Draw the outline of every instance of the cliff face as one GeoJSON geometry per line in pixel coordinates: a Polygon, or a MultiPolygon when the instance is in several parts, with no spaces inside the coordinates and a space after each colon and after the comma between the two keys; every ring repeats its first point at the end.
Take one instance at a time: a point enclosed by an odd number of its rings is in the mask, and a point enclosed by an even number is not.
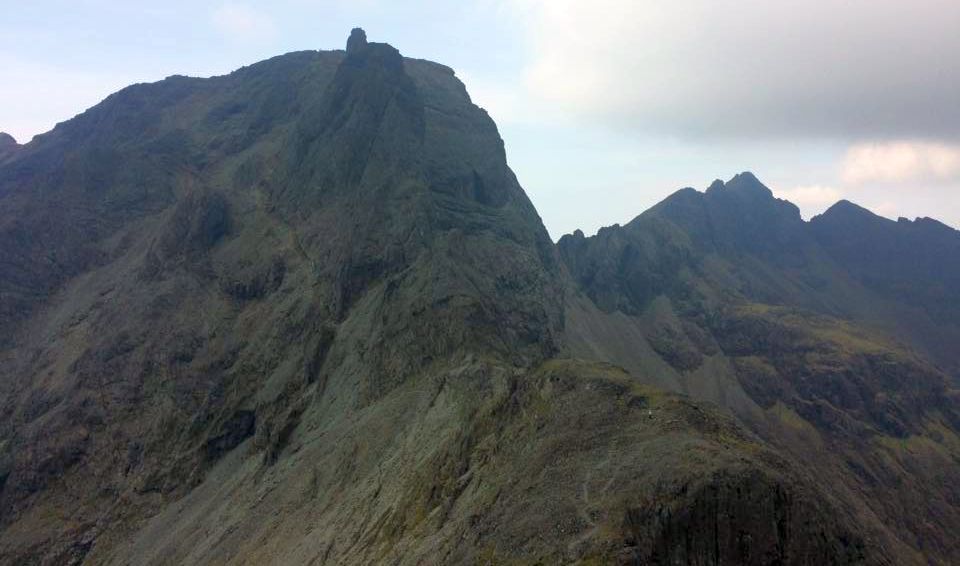
{"type": "MultiPolygon", "coordinates": [[[[181,77],[130,87],[0,159],[0,561],[15,563],[413,563],[538,562],[807,564],[905,563],[956,558],[948,530],[956,525],[956,398],[940,370],[871,329],[836,319],[847,298],[807,293],[808,278],[833,271],[843,252],[825,248],[788,203],[774,200],[752,175],[702,193],[682,192],[626,227],[604,230],[596,238],[566,237],[555,247],[508,166],[495,125],[446,66],[410,59],[354,30],[344,51],[291,53],[210,80],[181,77]],[[823,261],[814,272],[784,249],[823,261]],[[736,216],[746,205],[758,207],[748,222],[736,216]]],[[[844,273],[836,288],[861,290],[860,284],[844,273]]]]}

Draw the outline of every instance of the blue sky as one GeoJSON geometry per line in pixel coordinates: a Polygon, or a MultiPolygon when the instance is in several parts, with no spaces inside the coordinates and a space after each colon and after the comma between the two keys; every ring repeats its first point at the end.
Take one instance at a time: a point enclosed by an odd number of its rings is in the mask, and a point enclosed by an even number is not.
{"type": "Polygon", "coordinates": [[[363,26],[371,40],[390,42],[406,55],[439,61],[454,68],[477,103],[492,113],[506,142],[508,159],[555,239],[579,227],[589,234],[601,226],[626,222],[680,187],[705,187],[713,180],[751,169],[779,195],[797,203],[807,218],[843,197],[888,216],[931,216],[960,227],[960,65],[960,3],[953,0],[849,0],[842,2],[783,0],[601,0],[488,0],[397,2],[379,0],[183,2],[23,1],[0,0],[0,127],[23,143],[130,83],[158,80],[172,74],[211,76],[290,50],[342,48],[351,27],[363,26]]]}

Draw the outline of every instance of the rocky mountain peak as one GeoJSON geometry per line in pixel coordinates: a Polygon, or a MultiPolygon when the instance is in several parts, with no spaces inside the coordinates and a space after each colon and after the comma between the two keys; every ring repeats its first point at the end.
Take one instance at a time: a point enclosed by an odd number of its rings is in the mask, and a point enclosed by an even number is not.
{"type": "Polygon", "coordinates": [[[839,201],[830,207],[823,213],[816,218],[821,218],[840,217],[849,218],[857,216],[864,217],[872,217],[877,216],[865,208],[858,205],[848,200],[844,199],[839,201]]]}
{"type": "Polygon", "coordinates": [[[756,245],[771,238],[782,243],[783,230],[792,231],[802,222],[799,209],[790,202],[778,198],[751,172],[742,172],[726,182],[716,180],[702,193],[689,189],[678,191],[648,212],[654,215],[662,215],[711,241],[717,242],[731,239],[740,240],[745,244],[756,245]],[[711,226],[714,233],[704,233],[711,226]]]}
{"type": "Polygon", "coordinates": [[[365,31],[361,28],[357,27],[352,29],[346,45],[346,51],[348,55],[356,52],[360,50],[368,44],[365,31]]]}
{"type": "Polygon", "coordinates": [[[734,176],[732,179],[725,183],[718,179],[713,182],[707,189],[707,194],[720,193],[735,194],[739,196],[747,196],[755,198],[768,199],[773,198],[773,194],[752,172],[744,172],[734,176]]]}
{"type": "MultiPolygon", "coordinates": [[[[342,91],[345,80],[353,80],[357,78],[356,69],[365,69],[362,75],[379,82],[396,80],[400,76],[406,74],[404,68],[404,58],[400,51],[388,43],[376,42],[369,42],[365,31],[361,28],[354,28],[348,38],[346,46],[346,56],[340,65],[339,80],[339,86],[334,86],[333,91],[342,91]]],[[[368,89],[374,85],[367,84],[361,89],[368,89]]],[[[403,81],[409,81],[409,78],[404,78],[403,81]]],[[[379,90],[375,85],[373,90],[379,90]]]]}
{"type": "Polygon", "coordinates": [[[912,220],[901,216],[895,221],[876,214],[868,209],[847,200],[840,200],[821,214],[811,219],[812,224],[821,228],[832,227],[840,229],[847,229],[854,227],[859,230],[863,230],[868,227],[890,231],[903,234],[907,231],[916,234],[925,234],[941,236],[954,240],[958,234],[957,230],[935,219],[927,217],[918,217],[912,220]]]}
{"type": "Polygon", "coordinates": [[[879,216],[867,209],[847,200],[840,200],[821,214],[813,217],[810,224],[817,232],[826,230],[836,233],[848,233],[852,230],[860,231],[860,235],[867,235],[863,231],[868,229],[872,231],[878,229],[884,230],[897,224],[888,219],[879,216]]]}

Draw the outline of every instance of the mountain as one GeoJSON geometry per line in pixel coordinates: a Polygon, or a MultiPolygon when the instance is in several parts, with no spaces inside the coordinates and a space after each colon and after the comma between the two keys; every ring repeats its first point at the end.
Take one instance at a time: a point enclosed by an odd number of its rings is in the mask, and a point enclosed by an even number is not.
{"type": "MultiPolygon", "coordinates": [[[[899,310],[887,323],[887,327],[945,368],[957,381],[960,377],[960,351],[956,347],[960,340],[960,238],[957,231],[933,219],[922,218],[911,221],[901,218],[896,222],[877,216],[849,202],[842,201],[811,221],[815,237],[830,257],[847,268],[851,278],[887,303],[896,304],[899,310]]],[[[859,315],[866,318],[869,313],[859,315]]]]}
{"type": "Polygon", "coordinates": [[[408,58],[356,29],[343,51],[293,52],[209,80],[184,77],[131,86],[0,158],[0,560],[16,564],[331,563],[949,564],[960,558],[960,447],[954,305],[958,233],[930,220],[890,222],[844,203],[810,222],[747,173],[701,192],[685,188],[625,226],[566,236],[554,245],[508,165],[498,129],[447,66],[408,58]]]}
{"type": "Polygon", "coordinates": [[[680,392],[729,408],[746,426],[811,474],[845,508],[853,510],[876,544],[898,549],[895,564],[914,561],[953,562],[957,547],[947,527],[958,522],[958,495],[956,350],[949,348],[957,320],[949,318],[949,296],[959,288],[949,285],[960,262],[960,233],[930,220],[891,222],[845,202],[807,223],[792,204],[778,199],[752,175],[744,172],[727,183],[716,181],[703,193],[684,188],[623,227],[606,228],[590,239],[579,233],[563,237],[557,245],[582,297],[568,303],[567,325],[575,355],[615,363],[667,390],[680,392]]]}

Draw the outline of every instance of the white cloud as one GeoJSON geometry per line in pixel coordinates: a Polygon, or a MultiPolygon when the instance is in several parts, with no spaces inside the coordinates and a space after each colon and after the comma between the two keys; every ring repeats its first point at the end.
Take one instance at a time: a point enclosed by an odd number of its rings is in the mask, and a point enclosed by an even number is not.
{"type": "Polygon", "coordinates": [[[873,182],[886,183],[904,183],[937,182],[960,180],[960,145],[952,145],[941,143],[900,141],[856,144],[849,149],[844,159],[842,167],[842,178],[845,183],[856,185],[873,182]]]}
{"type": "Polygon", "coordinates": [[[951,56],[960,51],[960,3],[955,0],[846,0],[842,2],[799,0],[592,0],[512,0],[519,17],[527,17],[532,60],[527,70],[528,85],[538,96],[587,121],[601,120],[621,128],[691,137],[828,137],[853,138],[960,137],[960,69],[951,56]]]}
{"type": "Polygon", "coordinates": [[[211,15],[214,26],[223,34],[232,40],[241,41],[262,41],[272,39],[276,33],[276,29],[273,20],[267,15],[246,4],[227,2],[216,8],[211,15]]]}

